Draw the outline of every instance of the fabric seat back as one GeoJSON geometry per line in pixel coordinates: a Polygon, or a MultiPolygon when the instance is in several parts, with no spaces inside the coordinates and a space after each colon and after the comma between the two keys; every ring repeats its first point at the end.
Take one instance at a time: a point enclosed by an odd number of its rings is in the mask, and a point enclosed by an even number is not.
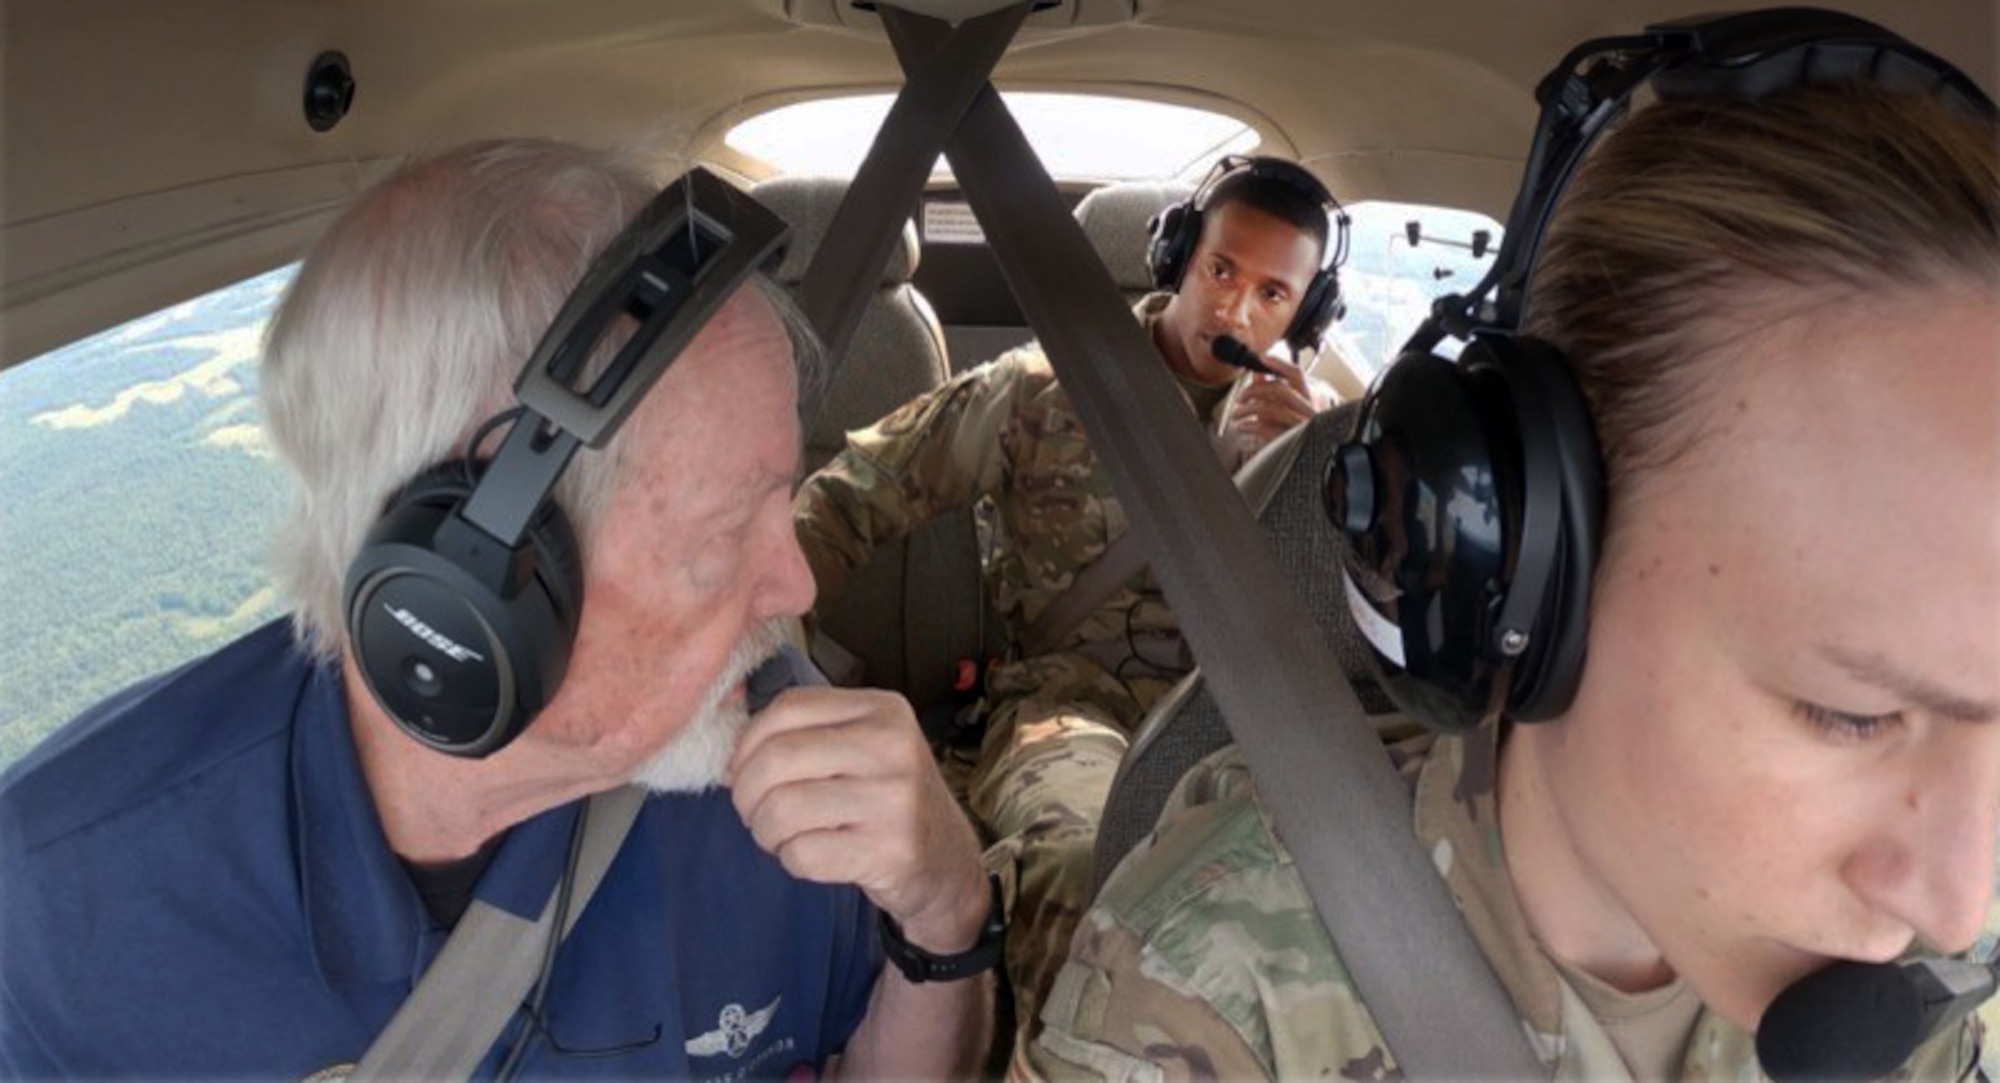
{"type": "Polygon", "coordinates": [[[1150,236],[1148,226],[1151,219],[1172,204],[1191,197],[1194,187],[1180,182],[1134,181],[1112,183],[1089,192],[1077,205],[1073,213],[1129,304],[1155,289],[1145,258],[1150,236]]]}
{"type": "MultiPolygon", "coordinates": [[[[1338,542],[1325,515],[1321,491],[1328,462],[1352,426],[1359,404],[1345,404],[1312,419],[1292,437],[1301,441],[1297,456],[1258,516],[1279,565],[1306,604],[1324,638],[1329,660],[1341,666],[1370,714],[1395,709],[1375,680],[1367,646],[1347,611],[1337,575],[1338,542]]],[[[1093,894],[1132,847],[1150,832],[1169,794],[1189,767],[1233,741],[1220,711],[1195,670],[1172,694],[1160,700],[1139,727],[1108,795],[1095,848],[1093,894]]]]}
{"type": "MultiPolygon", "coordinates": [[[[984,616],[976,546],[969,512],[934,520],[904,539],[881,546],[850,578],[841,596],[820,612],[820,630],[861,660],[858,683],[902,691],[919,710],[949,699],[955,661],[982,653],[984,616]]],[[[901,242],[892,251],[837,369],[820,413],[805,438],[805,470],[817,470],[843,449],[847,431],[866,427],[909,400],[943,385],[950,372],[943,331],[929,304],[911,283],[919,252],[914,226],[906,224],[901,242]]],[[[781,177],[756,185],[751,193],[793,227],[792,241],[773,277],[795,291],[847,189],[847,181],[835,178],[781,177]]]]}

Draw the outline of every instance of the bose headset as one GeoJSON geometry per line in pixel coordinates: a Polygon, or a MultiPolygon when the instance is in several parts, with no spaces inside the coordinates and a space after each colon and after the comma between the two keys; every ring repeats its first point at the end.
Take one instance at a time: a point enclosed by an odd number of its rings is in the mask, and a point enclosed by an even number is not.
{"type": "Polygon", "coordinates": [[[351,648],[370,692],[402,729],[431,748],[461,756],[486,756],[509,743],[553,697],[567,669],[583,601],[583,573],[574,531],[550,494],[580,445],[602,448],[638,403],[738,286],[781,251],[789,230],[774,213],[698,167],[663,189],[595,259],[534,350],[514,385],[519,404],[484,423],[462,457],[432,466],[391,497],[345,574],[345,620],[351,648]],[[586,365],[622,316],[638,325],[595,379],[583,388],[586,365]],[[511,429],[489,464],[476,461],[484,436],[511,421],[511,429]]]}
{"type": "Polygon", "coordinates": [[[1218,187],[1231,179],[1246,176],[1283,183],[1312,200],[1326,214],[1327,230],[1319,269],[1314,273],[1283,336],[1294,351],[1316,346],[1327,327],[1345,313],[1337,273],[1348,252],[1349,217],[1330,191],[1313,174],[1296,164],[1279,158],[1230,155],[1221,158],[1189,198],[1168,207],[1148,221],[1149,241],[1146,251],[1146,263],[1156,289],[1178,291],[1203,232],[1206,207],[1218,187]]]}
{"type": "Polygon", "coordinates": [[[1444,296],[1363,399],[1350,440],[1338,447],[1325,478],[1324,501],[1334,528],[1352,543],[1340,573],[1348,605],[1398,705],[1437,730],[1459,733],[1499,714],[1518,721],[1547,720],[1568,708],[1581,679],[1587,637],[1589,590],[1600,544],[1604,497],[1600,452],[1588,407],[1555,346],[1518,334],[1525,295],[1550,216],[1568,180],[1597,137],[1648,80],[1660,99],[1717,98],[1753,100],[1787,88],[1865,78],[1897,90],[1930,94],[1969,114],[1991,120],[1995,106],[1971,80],[1945,61],[1868,21],[1819,9],[1789,8],[1655,24],[1639,35],[1591,40],[1572,50],[1536,88],[1541,110],[1521,185],[1493,266],[1468,295],[1444,296]],[[1456,363],[1431,352],[1446,334],[1467,341],[1456,363]]]}

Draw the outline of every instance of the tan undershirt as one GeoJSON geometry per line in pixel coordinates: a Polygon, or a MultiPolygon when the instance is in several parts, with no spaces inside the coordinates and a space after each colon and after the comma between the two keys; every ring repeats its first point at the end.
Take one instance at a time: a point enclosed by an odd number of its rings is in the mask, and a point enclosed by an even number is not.
{"type": "Polygon", "coordinates": [[[1212,423],[1216,409],[1227,396],[1233,385],[1233,381],[1217,385],[1205,385],[1174,372],[1175,378],[1185,392],[1199,419],[1205,424],[1212,423]]]}
{"type": "Polygon", "coordinates": [[[1587,974],[1557,962],[1561,975],[1600,1024],[1627,1065],[1636,1083],[1660,1083],[1681,1078],[1690,1038],[1703,1004],[1682,980],[1676,980],[1660,988],[1636,994],[1624,993],[1587,974]]]}

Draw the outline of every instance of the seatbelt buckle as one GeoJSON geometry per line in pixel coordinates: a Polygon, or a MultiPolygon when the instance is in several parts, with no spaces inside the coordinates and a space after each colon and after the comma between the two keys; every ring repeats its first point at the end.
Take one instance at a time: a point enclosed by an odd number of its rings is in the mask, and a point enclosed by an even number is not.
{"type": "Polygon", "coordinates": [[[985,719],[983,688],[986,672],[999,661],[995,658],[984,663],[968,655],[952,662],[949,696],[921,712],[919,722],[927,740],[934,748],[957,750],[977,748],[983,738],[985,719]]]}
{"type": "Polygon", "coordinates": [[[942,743],[953,749],[977,748],[983,741],[987,719],[984,689],[986,674],[1002,660],[994,656],[983,661],[972,657],[963,657],[954,662],[951,701],[954,706],[951,723],[942,743]]]}
{"type": "Polygon", "coordinates": [[[982,684],[982,667],[975,659],[968,657],[957,659],[954,665],[952,688],[954,699],[963,699],[969,696],[976,696],[982,684]]]}

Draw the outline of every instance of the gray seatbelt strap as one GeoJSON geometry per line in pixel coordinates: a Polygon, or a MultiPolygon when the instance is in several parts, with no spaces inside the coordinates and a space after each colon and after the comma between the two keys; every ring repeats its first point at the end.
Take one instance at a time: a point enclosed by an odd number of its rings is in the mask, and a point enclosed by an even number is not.
{"type": "Polygon", "coordinates": [[[1147,566],[1147,555],[1137,533],[1128,529],[1103,550],[1098,557],[1078,572],[1067,589],[1047,606],[1022,636],[1021,649],[1024,657],[1033,658],[1049,652],[1119,591],[1121,587],[1147,566]]]}
{"type": "MultiPolygon", "coordinates": [[[[1068,636],[1149,564],[1140,535],[1129,528],[1102,551],[1098,557],[1078,572],[1061,595],[1049,603],[1021,639],[1023,656],[1033,658],[1056,648],[1068,636]]],[[[1277,440],[1240,467],[1233,481],[1253,513],[1261,513],[1297,455],[1298,441],[1277,440]]]]}
{"type": "Polygon", "coordinates": [[[798,306],[819,337],[830,366],[837,369],[860,319],[864,303],[882,274],[905,221],[918,202],[944,141],[982,88],[1027,14],[1026,5],[1015,5],[971,19],[949,33],[921,63],[910,67],[905,82],[834,214],[797,288],[798,306]]]}
{"type": "MultiPolygon", "coordinates": [[[[981,91],[945,147],[948,158],[1018,301],[1040,339],[1134,525],[1155,544],[1151,560],[1301,875],[1356,987],[1407,1078],[1415,1080],[1524,1079],[1547,1074],[1530,1050],[1517,1014],[1410,828],[1409,798],[1346,680],[1324,658],[1323,639],[1283,579],[1243,501],[1236,499],[1203,434],[1064,202],[990,84],[981,91]]],[[[942,22],[883,5],[881,17],[905,70],[912,70],[949,32],[942,22]]]]}
{"type": "MultiPolygon", "coordinates": [[[[539,918],[532,922],[475,898],[418,984],[350,1075],[349,1081],[469,1080],[528,994],[547,949],[557,892],[553,891],[539,918]]],[[[563,935],[568,934],[603,878],[645,800],[644,790],[629,785],[590,798],[563,935]]]]}

